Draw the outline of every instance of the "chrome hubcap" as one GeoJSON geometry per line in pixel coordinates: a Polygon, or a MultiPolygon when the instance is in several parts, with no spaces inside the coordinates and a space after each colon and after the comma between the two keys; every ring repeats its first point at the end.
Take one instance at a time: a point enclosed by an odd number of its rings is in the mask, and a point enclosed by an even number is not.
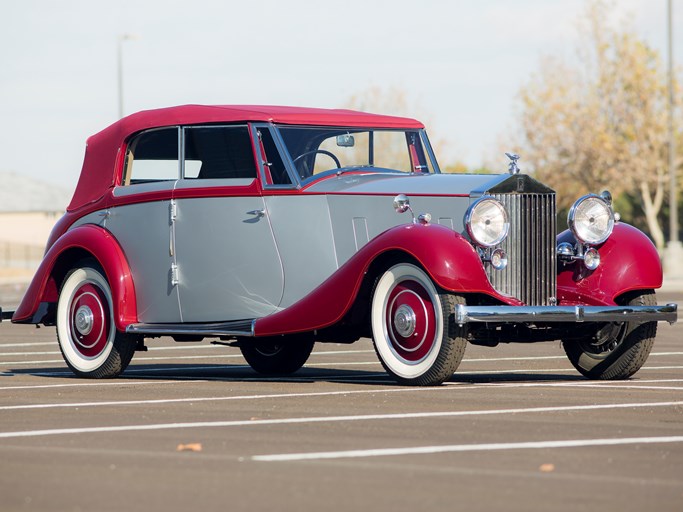
{"type": "Polygon", "coordinates": [[[78,333],[84,336],[88,335],[92,331],[94,324],[94,316],[92,310],[87,306],[80,306],[76,312],[75,319],[75,326],[78,333]]]}
{"type": "Polygon", "coordinates": [[[415,332],[416,320],[416,316],[412,308],[405,304],[403,304],[397,308],[393,320],[395,329],[399,335],[405,338],[410,336],[415,332]]]}

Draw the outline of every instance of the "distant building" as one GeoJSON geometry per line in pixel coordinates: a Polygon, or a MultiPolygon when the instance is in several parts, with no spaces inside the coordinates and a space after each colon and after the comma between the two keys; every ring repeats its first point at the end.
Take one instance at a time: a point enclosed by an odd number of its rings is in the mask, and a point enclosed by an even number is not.
{"type": "Polygon", "coordinates": [[[0,268],[17,268],[32,269],[39,265],[47,239],[54,225],[64,213],[72,194],[64,188],[13,173],[0,172],[0,268]]]}

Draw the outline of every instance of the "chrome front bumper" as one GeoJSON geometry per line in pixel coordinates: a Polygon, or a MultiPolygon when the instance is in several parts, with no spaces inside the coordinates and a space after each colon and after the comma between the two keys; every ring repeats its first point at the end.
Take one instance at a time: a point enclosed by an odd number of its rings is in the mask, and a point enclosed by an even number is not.
{"type": "Polygon", "coordinates": [[[455,322],[459,325],[476,322],[499,323],[544,323],[549,322],[558,323],[603,322],[630,322],[641,323],[653,321],[664,321],[674,324],[677,320],[677,304],[671,303],[666,305],[644,306],[477,306],[457,305],[455,311],[455,322]]]}

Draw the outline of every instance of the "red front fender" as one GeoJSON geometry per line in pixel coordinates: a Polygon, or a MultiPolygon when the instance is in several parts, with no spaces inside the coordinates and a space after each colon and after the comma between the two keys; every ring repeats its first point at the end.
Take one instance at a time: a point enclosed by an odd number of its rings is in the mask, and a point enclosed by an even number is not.
{"type": "MultiPolygon", "coordinates": [[[[662,269],[658,253],[654,245],[644,233],[629,224],[617,223],[610,238],[598,248],[601,259],[600,266],[594,271],[589,271],[579,262],[564,266],[558,263],[558,298],[561,304],[577,304],[614,305],[617,297],[629,291],[643,289],[656,289],[662,286],[662,269]]],[[[565,231],[558,236],[558,242],[577,243],[570,231],[565,231]]]]}
{"type": "Polygon", "coordinates": [[[13,323],[39,323],[42,318],[34,318],[42,302],[57,302],[57,284],[55,280],[55,271],[57,266],[70,266],[76,263],[69,253],[73,253],[73,258],[80,259],[85,255],[90,255],[96,259],[103,268],[112,291],[114,316],[117,329],[123,332],[129,324],[137,322],[137,310],[135,290],[129,266],[123,251],[117,241],[110,232],[96,225],[83,225],[68,231],[53,244],[44,257],[21,303],[12,318],[13,323]]]}
{"type": "Polygon", "coordinates": [[[482,293],[495,297],[508,304],[518,304],[507,297],[503,297],[491,287],[477,252],[464,237],[450,229],[436,224],[425,225],[409,224],[392,228],[379,235],[363,247],[332,275],[312,292],[291,306],[281,311],[257,320],[254,327],[255,335],[261,336],[309,331],[326,327],[338,322],[348,311],[356,298],[365,275],[374,260],[389,251],[400,252],[415,258],[440,288],[458,293],[482,293]]]}

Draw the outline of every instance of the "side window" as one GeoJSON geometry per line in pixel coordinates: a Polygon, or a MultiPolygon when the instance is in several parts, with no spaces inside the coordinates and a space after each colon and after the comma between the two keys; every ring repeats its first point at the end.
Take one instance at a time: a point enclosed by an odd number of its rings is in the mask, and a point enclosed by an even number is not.
{"type": "Polygon", "coordinates": [[[126,156],[122,185],[129,185],[159,181],[178,180],[179,172],[178,147],[178,128],[174,127],[144,132],[134,137],[128,145],[126,156]]]}
{"type": "Polygon", "coordinates": [[[290,185],[291,181],[271,133],[269,129],[260,127],[257,131],[261,152],[264,156],[263,167],[266,185],[290,185]]]}
{"type": "Polygon", "coordinates": [[[247,126],[239,126],[235,127],[193,127],[185,128],[184,179],[224,179],[255,178],[257,173],[249,132],[247,126]]]}

